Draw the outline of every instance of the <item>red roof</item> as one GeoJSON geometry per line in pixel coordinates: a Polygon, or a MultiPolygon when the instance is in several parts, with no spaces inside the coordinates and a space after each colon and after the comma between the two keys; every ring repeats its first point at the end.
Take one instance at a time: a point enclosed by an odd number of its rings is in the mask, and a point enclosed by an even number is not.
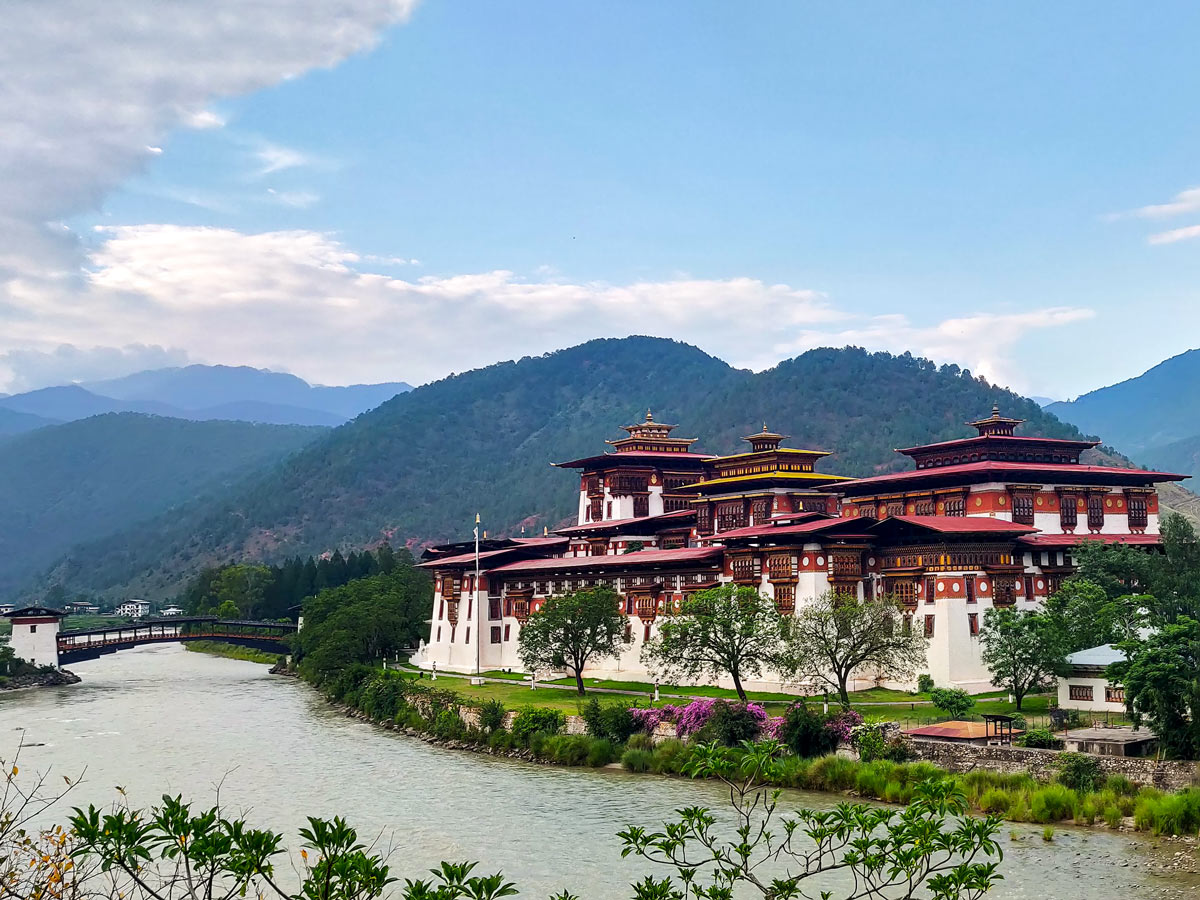
{"type": "Polygon", "coordinates": [[[1155,546],[1161,544],[1161,536],[1156,534],[1124,534],[1116,533],[1110,534],[1099,533],[1095,534],[1042,534],[1030,535],[1020,538],[1020,542],[1027,545],[1037,547],[1070,548],[1088,541],[1097,541],[1108,544],[1123,543],[1135,546],[1155,546]]]}
{"type": "MultiPolygon", "coordinates": [[[[1072,476],[1087,475],[1100,475],[1130,479],[1142,482],[1179,481],[1190,476],[1131,468],[1065,464],[998,461],[980,461],[972,463],[931,467],[863,478],[823,488],[837,492],[853,490],[859,487],[881,485],[908,480],[924,480],[953,475],[968,475],[994,473],[1001,476],[1037,473],[1072,476]]],[[[1069,477],[1063,481],[1071,483],[1069,477]]]]}
{"type": "Polygon", "coordinates": [[[706,561],[719,559],[723,551],[718,547],[684,548],[669,550],[647,550],[624,554],[608,554],[600,556],[560,557],[519,561],[503,565],[491,571],[495,573],[555,571],[594,568],[639,568],[643,566],[706,561]]]}
{"type": "MultiPolygon", "coordinates": [[[[476,554],[472,552],[450,556],[434,557],[417,565],[420,567],[427,567],[432,568],[467,564],[474,565],[476,554]]],[[[501,555],[516,552],[530,552],[524,547],[518,545],[480,552],[477,558],[481,561],[489,560],[501,555]]]]}
{"type": "Polygon", "coordinates": [[[934,451],[960,445],[997,443],[1014,442],[1022,443],[1051,444],[1072,449],[1085,449],[1097,446],[1101,441],[1048,438],[1046,437],[988,434],[961,438],[896,450],[895,452],[907,455],[924,451],[934,451]]]}
{"type": "MultiPolygon", "coordinates": [[[[994,729],[989,730],[986,722],[948,721],[942,723],[910,729],[904,734],[916,736],[937,737],[962,740],[975,740],[999,736],[998,732],[994,729]]],[[[1013,728],[1010,734],[1015,735],[1023,733],[1021,729],[1013,728]]],[[[1003,734],[1008,735],[1009,731],[1006,727],[1003,734]]]]}
{"type": "Polygon", "coordinates": [[[844,526],[861,526],[860,522],[853,519],[823,516],[823,517],[786,525],[764,524],[741,528],[704,537],[704,541],[716,541],[728,539],[759,537],[785,537],[793,535],[816,533],[833,527],[844,526]]]}
{"type": "Polygon", "coordinates": [[[898,515],[879,520],[867,530],[875,531],[889,522],[900,522],[940,533],[958,533],[967,534],[988,533],[1027,534],[1039,531],[1036,528],[1004,520],[978,516],[938,516],[898,515]]]}
{"type": "Polygon", "coordinates": [[[556,529],[556,534],[569,535],[611,528],[623,528],[631,525],[656,523],[667,519],[669,524],[679,525],[669,520],[688,518],[695,515],[695,511],[690,509],[684,509],[651,516],[636,517],[616,520],[604,520],[556,529]]]}

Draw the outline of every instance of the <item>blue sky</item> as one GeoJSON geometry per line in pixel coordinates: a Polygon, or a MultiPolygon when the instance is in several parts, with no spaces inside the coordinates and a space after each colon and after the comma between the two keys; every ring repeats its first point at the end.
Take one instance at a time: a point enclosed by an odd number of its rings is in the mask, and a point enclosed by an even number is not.
{"type": "MultiPolygon", "coordinates": [[[[198,58],[187,110],[158,117],[151,139],[89,196],[62,204],[56,215],[78,239],[86,296],[104,322],[68,324],[48,306],[43,329],[7,351],[11,386],[158,361],[240,362],[288,369],[316,381],[423,379],[604,334],[640,332],[680,337],[736,364],[762,368],[813,345],[853,343],[960,363],[1026,393],[1065,397],[1137,374],[1167,356],[1200,345],[1197,293],[1200,191],[1200,121],[1192,112],[1200,78],[1195,60],[1200,12],[1194,5],[1033,4],[450,3],[427,0],[389,25],[368,9],[371,40],[329,51],[246,19],[246,45],[206,45],[204,35],[173,55],[186,81],[192,53],[198,58]],[[293,55],[245,91],[214,83],[205,52],[240,67],[263,41],[297,41],[293,55]]],[[[118,32],[95,56],[118,66],[139,50],[118,32]]],[[[189,44],[187,29],[158,39],[189,44]]],[[[318,28],[322,11],[298,4],[318,28]]]]}

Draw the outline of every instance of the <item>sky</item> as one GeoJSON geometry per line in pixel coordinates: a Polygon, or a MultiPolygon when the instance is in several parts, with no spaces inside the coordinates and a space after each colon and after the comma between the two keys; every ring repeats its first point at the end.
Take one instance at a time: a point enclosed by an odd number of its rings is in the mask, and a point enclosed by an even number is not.
{"type": "Polygon", "coordinates": [[[1062,399],[1136,375],[1167,357],[1200,345],[1200,72],[1200,7],[1191,3],[793,3],[342,0],[21,1],[6,5],[0,56],[0,388],[10,392],[192,362],[249,365],[293,372],[315,383],[422,382],[507,359],[547,352],[601,336],[651,334],[683,339],[735,365],[760,370],[817,346],[854,345],[952,362],[1023,393],[1062,399]]]}

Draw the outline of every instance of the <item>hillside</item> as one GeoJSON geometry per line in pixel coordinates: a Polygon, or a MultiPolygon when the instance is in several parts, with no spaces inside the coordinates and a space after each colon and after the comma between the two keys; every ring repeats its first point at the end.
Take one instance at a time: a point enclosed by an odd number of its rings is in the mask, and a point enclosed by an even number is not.
{"type": "MultiPolygon", "coordinates": [[[[1182,473],[1200,473],[1200,436],[1194,436],[1164,445],[1148,448],[1139,453],[1139,460],[1151,468],[1182,473]]],[[[1198,480],[1194,477],[1180,483],[1186,488],[1195,489],[1198,480]]]]}
{"type": "Polygon", "coordinates": [[[3,441],[0,448],[0,596],[5,596],[23,581],[50,564],[74,543],[114,534],[192,498],[212,498],[250,472],[281,459],[318,437],[324,430],[296,427],[264,426],[231,422],[192,422],[128,413],[98,416],[71,423],[46,427],[3,441]]]}
{"type": "Polygon", "coordinates": [[[679,423],[681,435],[700,438],[698,449],[727,453],[740,447],[740,436],[762,428],[762,422],[793,436],[790,446],[813,446],[837,452],[822,468],[856,476],[905,466],[892,448],[966,435],[964,421],[999,404],[1004,411],[1030,420],[1024,433],[1072,437],[1079,433],[1041,410],[1037,404],[987,384],[952,366],[943,368],[908,355],[869,354],[859,349],[816,350],[757,375],[734,369],[692,347],[672,341],[641,337],[595,341],[567,350],[453,376],[399,396],[320,439],[267,474],[247,480],[220,502],[201,501],[128,532],[75,548],[53,574],[74,588],[111,589],[131,584],[148,596],[168,596],[186,574],[207,563],[249,555],[268,559],[389,540],[414,544],[468,535],[477,511],[492,534],[559,525],[572,510],[577,483],[574,473],[550,468],[549,463],[595,452],[650,407],[660,419],[679,423]]]}
{"type": "Polygon", "coordinates": [[[29,413],[21,412],[0,407],[0,437],[18,434],[44,427],[48,425],[55,424],[55,420],[45,418],[29,413]]]}
{"type": "Polygon", "coordinates": [[[1140,462],[1151,462],[1141,452],[1149,448],[1159,447],[1200,434],[1200,350],[1191,350],[1162,362],[1138,377],[1082,395],[1074,401],[1054,403],[1046,408],[1048,412],[1075,425],[1086,433],[1101,436],[1106,443],[1117,447],[1140,462]]]}

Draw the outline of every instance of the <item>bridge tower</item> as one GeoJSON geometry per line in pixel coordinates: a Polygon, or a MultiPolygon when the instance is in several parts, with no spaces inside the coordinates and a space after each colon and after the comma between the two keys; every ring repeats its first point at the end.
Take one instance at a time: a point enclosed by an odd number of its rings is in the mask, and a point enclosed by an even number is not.
{"type": "Polygon", "coordinates": [[[10,645],[17,657],[38,666],[59,666],[57,637],[61,621],[65,614],[61,611],[45,607],[26,607],[4,614],[10,619],[12,626],[10,645]]]}

